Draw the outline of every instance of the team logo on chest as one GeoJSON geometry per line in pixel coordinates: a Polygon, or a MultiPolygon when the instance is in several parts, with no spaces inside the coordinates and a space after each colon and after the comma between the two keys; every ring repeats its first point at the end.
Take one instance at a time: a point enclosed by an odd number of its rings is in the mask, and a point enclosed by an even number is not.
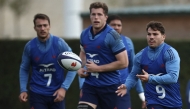
{"type": "Polygon", "coordinates": [[[93,54],[87,53],[85,54],[89,55],[90,58],[94,58],[92,57],[99,55],[97,54],[93,54]]]}
{"type": "Polygon", "coordinates": [[[51,64],[40,64],[39,67],[39,72],[55,72],[56,70],[54,66],[54,63],[49,63],[51,64]]]}
{"type": "Polygon", "coordinates": [[[91,59],[90,60],[88,57],[87,61],[91,61],[97,64],[100,63],[100,60],[96,59],[92,59],[93,58],[96,56],[97,58],[98,54],[94,54],[86,53],[91,59]]]}

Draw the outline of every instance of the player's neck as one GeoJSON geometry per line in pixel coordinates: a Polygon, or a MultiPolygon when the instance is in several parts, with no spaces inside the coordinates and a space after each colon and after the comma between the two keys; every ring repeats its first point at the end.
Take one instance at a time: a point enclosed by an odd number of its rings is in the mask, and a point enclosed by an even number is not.
{"type": "Polygon", "coordinates": [[[45,42],[49,39],[50,35],[49,34],[45,37],[38,37],[38,38],[41,42],[45,42]]]}
{"type": "Polygon", "coordinates": [[[105,23],[101,28],[94,28],[93,26],[93,35],[95,35],[102,31],[102,29],[103,31],[106,25],[105,23]]]}

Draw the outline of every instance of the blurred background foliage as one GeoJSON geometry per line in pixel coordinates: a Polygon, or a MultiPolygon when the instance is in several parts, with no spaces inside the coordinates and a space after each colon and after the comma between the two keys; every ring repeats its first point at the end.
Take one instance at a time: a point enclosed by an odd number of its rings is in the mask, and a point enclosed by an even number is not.
{"type": "Polygon", "coordinates": [[[1,21],[0,20],[1,27],[0,32],[0,36],[3,36],[4,31],[5,27],[5,25],[6,25],[4,21],[5,21],[5,17],[3,16],[5,16],[4,9],[6,8],[10,8],[11,10],[14,14],[14,33],[16,36],[20,36],[20,31],[21,33],[20,28],[21,28],[20,21],[22,20],[20,20],[23,14],[26,13],[29,8],[28,9],[30,1],[31,0],[0,0],[0,13],[1,13],[0,17],[1,21]]]}
{"type": "MultiPolygon", "coordinates": [[[[28,40],[16,40],[12,41],[8,40],[0,40],[0,49],[1,53],[0,66],[0,88],[1,86],[0,95],[0,109],[29,109],[29,105],[27,101],[27,103],[20,103],[18,99],[19,93],[19,68],[21,60],[23,49],[27,41],[28,40]]],[[[166,40],[166,42],[175,48],[178,52],[180,56],[181,60],[181,66],[180,75],[179,79],[181,87],[181,93],[183,101],[183,109],[187,109],[185,100],[186,96],[185,97],[186,86],[189,79],[189,74],[190,70],[189,66],[190,60],[189,55],[190,57],[190,52],[188,52],[190,47],[190,41],[176,41],[166,40]]],[[[78,78],[77,75],[69,90],[67,91],[66,96],[66,109],[76,109],[79,98],[79,89],[78,78]]],[[[141,107],[141,102],[135,89],[132,89],[131,91],[132,109],[140,109],[141,107]]],[[[133,40],[135,48],[136,53],[142,49],[143,48],[147,46],[147,44],[146,40],[134,39],[136,40],[133,40]]],[[[80,50],[79,45],[79,40],[66,40],[66,41],[70,46],[76,54],[78,54],[80,50]]]]}

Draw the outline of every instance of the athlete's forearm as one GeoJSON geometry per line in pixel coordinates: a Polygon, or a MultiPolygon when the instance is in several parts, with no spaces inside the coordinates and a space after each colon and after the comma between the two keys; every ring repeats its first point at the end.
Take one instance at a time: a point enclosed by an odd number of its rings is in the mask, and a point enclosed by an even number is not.
{"type": "Polygon", "coordinates": [[[138,77],[137,79],[136,74],[132,73],[130,73],[126,80],[125,84],[127,88],[128,91],[135,86],[138,80],[138,77]]]}
{"type": "Polygon", "coordinates": [[[78,76],[79,84],[79,88],[81,89],[83,84],[85,80],[85,78],[80,78],[82,77],[78,76]]]}
{"type": "Polygon", "coordinates": [[[76,75],[76,71],[68,71],[64,81],[61,86],[63,88],[67,90],[68,90],[68,89],[73,81],[76,75]]]}
{"type": "Polygon", "coordinates": [[[20,67],[19,75],[20,87],[20,92],[26,92],[27,90],[27,86],[29,74],[30,64],[29,52],[28,54],[29,50],[29,46],[27,46],[24,51],[22,57],[22,61],[20,67]]]}
{"type": "Polygon", "coordinates": [[[82,62],[82,68],[85,66],[86,62],[86,56],[85,52],[81,49],[79,56],[81,58],[82,62]]]}
{"type": "Polygon", "coordinates": [[[140,93],[144,92],[144,91],[141,80],[139,78],[135,86],[135,88],[138,93],[140,93]]]}
{"type": "Polygon", "coordinates": [[[127,57],[127,53],[126,50],[116,55],[117,60],[108,64],[102,65],[101,64],[97,70],[97,72],[104,72],[113,71],[121,69],[128,67],[129,62],[127,57]]]}
{"type": "Polygon", "coordinates": [[[159,76],[155,75],[150,75],[149,78],[148,83],[159,84],[167,84],[176,83],[178,81],[179,75],[180,63],[179,65],[180,61],[177,59],[175,60],[174,60],[166,62],[165,67],[166,67],[166,71],[167,73],[163,75],[161,73],[163,72],[160,72],[160,75],[159,76]]]}
{"type": "Polygon", "coordinates": [[[173,73],[168,73],[170,74],[167,74],[160,76],[153,75],[149,76],[149,78],[148,83],[157,84],[169,84],[176,83],[178,79],[178,78],[175,73],[171,74],[173,73]]]}
{"type": "Polygon", "coordinates": [[[20,70],[19,74],[20,88],[20,92],[26,92],[27,90],[27,86],[29,74],[29,70],[25,69],[21,67],[20,70]]]}

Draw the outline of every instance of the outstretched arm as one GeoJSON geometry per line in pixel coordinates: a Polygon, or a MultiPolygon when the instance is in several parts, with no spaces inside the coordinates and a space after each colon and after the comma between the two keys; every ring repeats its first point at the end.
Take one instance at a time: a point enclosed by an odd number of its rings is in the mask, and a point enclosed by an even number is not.
{"type": "Polygon", "coordinates": [[[20,66],[19,76],[20,86],[20,93],[19,98],[21,102],[26,102],[27,100],[28,95],[27,92],[27,86],[29,74],[30,64],[30,57],[29,59],[30,53],[30,46],[29,42],[28,42],[25,47],[23,52],[21,65],[20,66]]]}
{"type": "Polygon", "coordinates": [[[141,73],[140,61],[141,57],[142,51],[140,52],[135,56],[134,60],[134,64],[132,70],[128,76],[126,80],[125,84],[123,84],[120,86],[119,86],[117,91],[115,92],[119,95],[117,96],[122,96],[126,94],[128,90],[129,91],[132,87],[134,87],[137,81],[138,81],[138,77],[137,79],[136,75],[141,73]]]}

